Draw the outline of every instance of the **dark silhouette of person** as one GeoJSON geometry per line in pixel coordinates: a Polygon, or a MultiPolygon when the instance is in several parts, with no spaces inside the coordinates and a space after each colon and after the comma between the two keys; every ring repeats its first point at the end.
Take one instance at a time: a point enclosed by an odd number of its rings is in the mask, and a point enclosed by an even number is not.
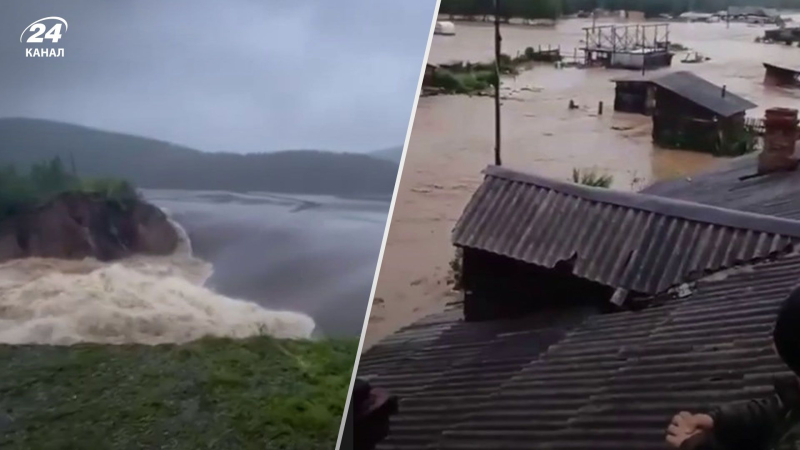
{"type": "Polygon", "coordinates": [[[389,422],[390,416],[398,413],[398,400],[396,396],[391,395],[385,390],[371,386],[367,381],[357,378],[353,387],[349,415],[347,419],[345,433],[351,433],[343,442],[342,450],[372,450],[389,434],[389,422]],[[352,435],[352,444],[349,442],[352,435]]]}
{"type": "Polygon", "coordinates": [[[779,450],[800,448],[800,441],[796,441],[800,427],[800,354],[800,288],[796,288],[783,303],[778,313],[773,332],[773,347],[779,357],[792,371],[795,375],[775,378],[773,393],[767,397],[729,404],[714,409],[706,413],[693,414],[688,412],[682,412],[674,416],[667,430],[666,440],[671,447],[683,450],[779,450]]]}

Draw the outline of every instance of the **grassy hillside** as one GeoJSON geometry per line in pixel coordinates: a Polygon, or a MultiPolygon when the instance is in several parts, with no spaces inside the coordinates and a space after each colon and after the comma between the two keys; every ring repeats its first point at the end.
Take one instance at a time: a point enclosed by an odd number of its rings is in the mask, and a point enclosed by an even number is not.
{"type": "Polygon", "coordinates": [[[364,155],[305,150],[258,154],[208,153],[155,140],[118,133],[112,133],[63,123],[30,119],[0,119],[0,166],[11,162],[21,168],[59,156],[71,170],[73,163],[78,174],[83,177],[111,177],[125,179],[143,188],[228,190],[235,191],[267,191],[293,193],[348,195],[392,193],[398,168],[396,163],[364,155]]]}
{"type": "Polygon", "coordinates": [[[179,346],[117,346],[83,345],[68,347],[32,346],[0,346],[0,449],[132,449],[149,448],[172,449],[332,449],[335,445],[357,346],[357,341],[283,341],[263,336],[245,340],[207,339],[179,346]]]}

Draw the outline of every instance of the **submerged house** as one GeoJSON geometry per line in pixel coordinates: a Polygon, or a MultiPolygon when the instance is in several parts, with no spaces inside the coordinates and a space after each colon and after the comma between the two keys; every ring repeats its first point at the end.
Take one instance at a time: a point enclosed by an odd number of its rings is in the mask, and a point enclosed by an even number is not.
{"type": "Polygon", "coordinates": [[[688,149],[721,154],[733,153],[732,147],[741,141],[744,132],[745,112],[749,109],[756,107],[754,103],[727,91],[726,87],[717,86],[689,72],[682,71],[669,74],[652,80],[656,86],[655,105],[653,116],[653,141],[662,147],[688,149]]]}
{"type": "Polygon", "coordinates": [[[782,20],[779,11],[775,9],[756,6],[730,6],[728,9],[728,16],[731,20],[744,21],[750,23],[766,24],[767,23],[778,23],[782,20]]]}
{"type": "Polygon", "coordinates": [[[637,194],[581,186],[496,167],[487,168],[485,179],[465,209],[453,232],[453,243],[464,250],[464,302],[407,327],[368,350],[360,359],[359,376],[400,396],[401,404],[382,449],[663,449],[665,429],[675,412],[703,410],[731,401],[751,398],[770,392],[773,375],[790,373],[771,350],[771,328],[779,304],[800,281],[800,172],[760,173],[756,154],[737,158],[721,169],[687,179],[658,183],[637,194]]]}
{"type": "Polygon", "coordinates": [[[781,27],[776,29],[766,30],[764,32],[763,42],[780,42],[789,45],[800,40],[800,27],[781,27]]]}
{"type": "Polygon", "coordinates": [[[767,63],[763,63],[765,70],[765,74],[764,83],[769,85],[784,86],[800,86],[800,70],[783,66],[767,63]]]}
{"type": "Polygon", "coordinates": [[[663,147],[695,150],[718,154],[738,153],[735,147],[741,143],[744,136],[745,126],[745,112],[757,105],[728,91],[725,86],[720,87],[688,71],[680,71],[664,74],[613,80],[616,82],[615,109],[619,111],[647,114],[653,116],[653,141],[663,147]]]}

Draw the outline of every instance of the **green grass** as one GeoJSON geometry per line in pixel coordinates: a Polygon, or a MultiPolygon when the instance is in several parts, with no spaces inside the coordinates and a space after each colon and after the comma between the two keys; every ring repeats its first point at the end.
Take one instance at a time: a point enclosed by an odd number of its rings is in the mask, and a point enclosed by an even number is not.
{"type": "Polygon", "coordinates": [[[441,88],[447,93],[466,94],[482,92],[495,85],[496,77],[493,72],[485,71],[477,71],[455,72],[445,69],[440,69],[435,72],[433,81],[435,86],[441,88]]]}
{"type": "Polygon", "coordinates": [[[262,336],[244,340],[206,339],[183,345],[143,346],[80,345],[69,347],[33,346],[0,346],[0,448],[7,449],[270,449],[332,449],[335,445],[357,347],[355,340],[285,341],[262,336]]]}
{"type": "Polygon", "coordinates": [[[578,169],[573,169],[572,176],[572,182],[592,187],[609,188],[613,182],[613,176],[608,174],[600,174],[593,167],[592,169],[586,169],[582,170],[578,169]]]}

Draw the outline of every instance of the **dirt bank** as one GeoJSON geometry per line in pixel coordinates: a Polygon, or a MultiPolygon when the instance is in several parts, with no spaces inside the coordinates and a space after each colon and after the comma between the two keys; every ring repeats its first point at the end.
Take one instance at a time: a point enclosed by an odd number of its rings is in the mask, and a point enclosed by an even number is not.
{"type": "Polygon", "coordinates": [[[141,200],[108,200],[96,195],[77,193],[65,193],[33,210],[6,219],[0,223],[0,263],[16,258],[35,257],[45,257],[67,259],[80,259],[92,257],[102,261],[114,260],[137,254],[168,255],[176,249],[179,239],[177,232],[160,209],[141,200]]]}

